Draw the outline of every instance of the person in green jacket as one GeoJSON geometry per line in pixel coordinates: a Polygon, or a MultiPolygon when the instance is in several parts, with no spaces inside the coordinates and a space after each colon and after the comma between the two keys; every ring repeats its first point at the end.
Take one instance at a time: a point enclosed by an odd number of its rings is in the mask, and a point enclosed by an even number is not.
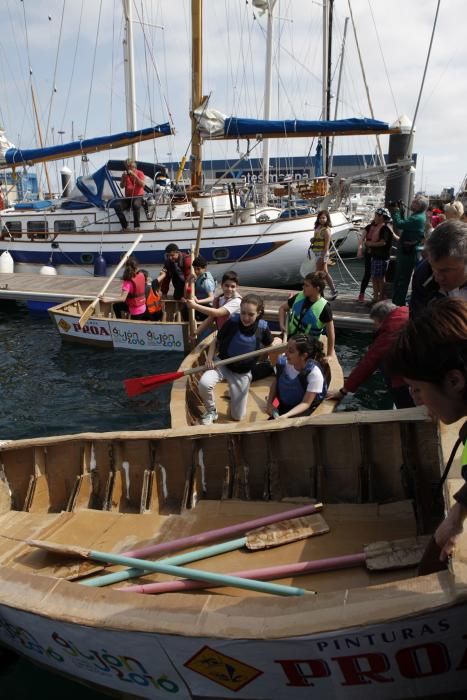
{"type": "Polygon", "coordinates": [[[393,293],[392,302],[398,306],[405,306],[407,293],[417,257],[417,246],[423,241],[424,237],[426,218],[425,212],[428,205],[427,199],[423,197],[415,197],[410,206],[411,215],[404,217],[401,209],[395,207],[391,209],[393,224],[400,232],[399,246],[396,258],[396,268],[393,286],[393,293]]]}

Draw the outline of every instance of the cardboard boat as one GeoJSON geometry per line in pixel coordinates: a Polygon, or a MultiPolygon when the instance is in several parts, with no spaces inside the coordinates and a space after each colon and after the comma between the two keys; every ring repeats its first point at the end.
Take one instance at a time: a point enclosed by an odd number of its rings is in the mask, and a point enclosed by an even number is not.
{"type": "Polygon", "coordinates": [[[176,352],[189,352],[189,323],[182,320],[182,308],[184,304],[171,300],[165,301],[162,321],[141,321],[128,318],[116,318],[113,301],[99,300],[93,313],[82,328],[78,323],[79,319],[93,301],[80,298],[76,298],[49,308],[48,311],[63,341],[70,343],[91,345],[99,348],[153,351],[176,352]]]}
{"type": "MultiPolygon", "coordinates": [[[[336,558],[361,556],[365,546],[384,541],[383,552],[395,552],[401,539],[409,549],[426,546],[419,536],[432,534],[459,482],[453,476],[441,501],[434,496],[442,466],[442,443],[438,428],[420,408],[401,411],[349,412],[292,420],[209,426],[147,432],[92,433],[2,442],[0,446],[0,642],[48,669],[125,698],[223,698],[295,700],[301,698],[369,698],[448,697],[466,690],[467,537],[463,536],[448,569],[417,577],[417,568],[369,570],[363,563],[334,571],[336,558]],[[321,562],[321,572],[287,575],[273,583],[300,589],[304,594],[274,595],[227,586],[193,590],[149,595],[124,590],[131,584],[173,583],[173,575],[154,573],[103,588],[90,585],[89,578],[101,575],[99,551],[113,562],[158,542],[159,558],[150,565],[161,570],[175,540],[295,508],[318,500],[324,504],[320,515],[326,524],[319,535],[259,552],[237,549],[185,566],[187,579],[191,569],[220,575],[267,567],[321,562]],[[85,559],[75,555],[85,550],[85,559]]],[[[115,574],[125,568],[112,564],[105,571],[115,574]]],[[[194,556],[194,547],[179,554],[194,556]]]]}

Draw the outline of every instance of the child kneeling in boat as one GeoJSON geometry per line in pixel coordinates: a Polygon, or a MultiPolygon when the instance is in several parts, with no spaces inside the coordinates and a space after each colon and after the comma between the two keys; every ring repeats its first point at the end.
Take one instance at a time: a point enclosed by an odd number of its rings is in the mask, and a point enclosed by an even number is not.
{"type": "Polygon", "coordinates": [[[261,317],[264,312],[263,301],[257,295],[249,294],[242,299],[240,307],[240,315],[234,315],[229,318],[218,332],[216,347],[212,343],[209,349],[207,362],[208,370],[203,373],[198,386],[198,390],[206,408],[206,412],[201,419],[201,424],[209,425],[218,419],[214,394],[215,386],[224,379],[228,382],[230,390],[230,403],[231,419],[238,421],[242,420],[246,416],[248,393],[252,377],[251,371],[258,357],[247,358],[232,363],[227,366],[214,367],[213,362],[214,353],[216,348],[220,359],[225,359],[255,351],[263,347],[272,346],[273,338],[268,325],[261,317]]]}
{"type": "Polygon", "coordinates": [[[270,417],[275,417],[274,399],[278,399],[278,416],[290,418],[297,416],[309,415],[316,409],[326,395],[327,385],[330,379],[330,369],[324,354],[322,343],[316,338],[303,334],[296,334],[289,339],[285,355],[280,356],[275,367],[276,376],[271,386],[267,404],[267,412],[270,417]]]}

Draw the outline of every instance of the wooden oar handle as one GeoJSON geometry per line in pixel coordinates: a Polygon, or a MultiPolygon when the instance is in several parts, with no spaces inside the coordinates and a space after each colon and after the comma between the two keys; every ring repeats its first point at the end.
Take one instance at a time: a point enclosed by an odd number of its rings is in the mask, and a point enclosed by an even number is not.
{"type": "MultiPolygon", "coordinates": [[[[273,351],[275,352],[287,348],[287,341],[278,345],[273,345],[253,351],[213,362],[214,368],[254,357],[273,351]]],[[[206,365],[189,368],[183,372],[185,376],[205,371],[210,368],[206,365]]]]}

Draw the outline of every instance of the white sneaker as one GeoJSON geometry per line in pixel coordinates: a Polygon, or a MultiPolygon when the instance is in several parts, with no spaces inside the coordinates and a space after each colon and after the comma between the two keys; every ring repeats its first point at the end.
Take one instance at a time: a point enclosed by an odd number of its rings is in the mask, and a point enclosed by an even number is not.
{"type": "Polygon", "coordinates": [[[201,421],[200,421],[202,425],[210,425],[214,422],[218,420],[218,413],[215,411],[208,411],[201,417],[201,421]]]}

